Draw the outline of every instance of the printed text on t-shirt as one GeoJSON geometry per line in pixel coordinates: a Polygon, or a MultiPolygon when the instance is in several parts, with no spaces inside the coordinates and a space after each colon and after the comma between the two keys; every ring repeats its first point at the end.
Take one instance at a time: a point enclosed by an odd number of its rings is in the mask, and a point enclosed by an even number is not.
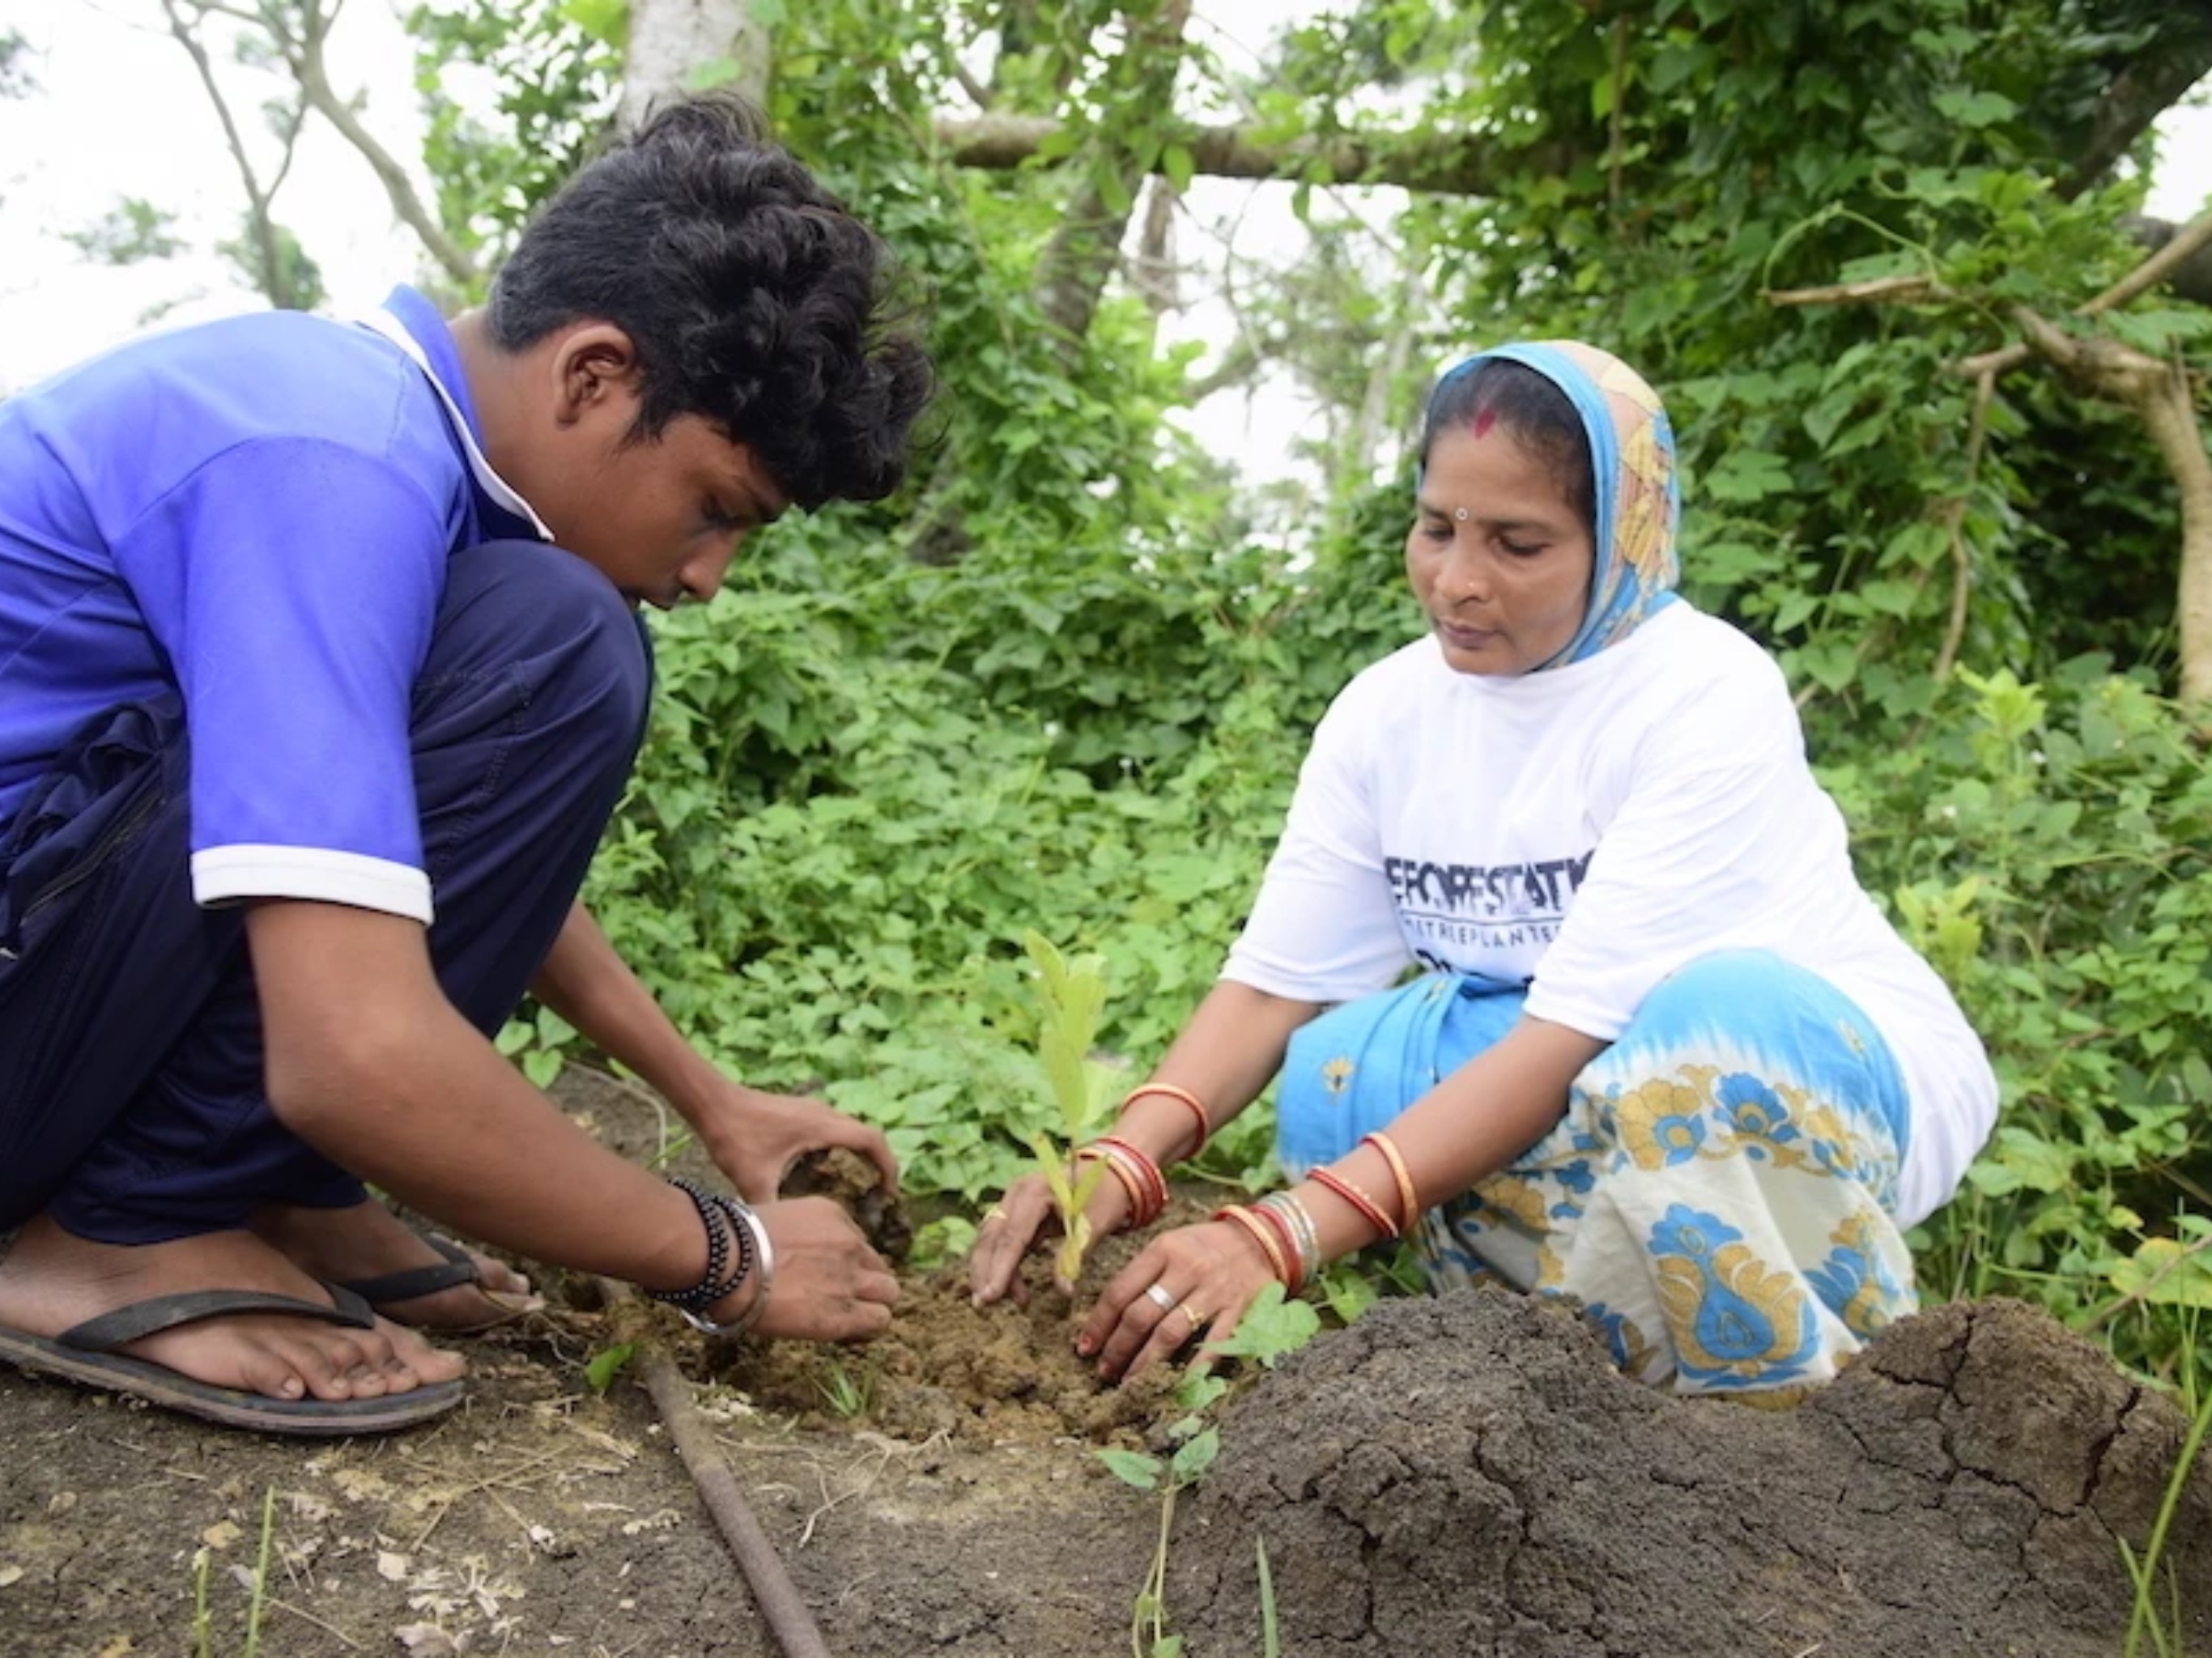
{"type": "Polygon", "coordinates": [[[1586,852],[1578,856],[1489,866],[1385,857],[1384,872],[1407,934],[1443,943],[1510,949],[1554,938],[1571,898],[1587,872],[1593,853],[1586,852]]]}

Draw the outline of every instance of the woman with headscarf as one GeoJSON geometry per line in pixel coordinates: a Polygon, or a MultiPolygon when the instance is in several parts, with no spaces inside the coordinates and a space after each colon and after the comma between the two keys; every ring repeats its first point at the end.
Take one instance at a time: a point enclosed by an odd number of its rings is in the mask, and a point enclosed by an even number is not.
{"type": "MultiPolygon", "coordinates": [[[[1916,1305],[1905,1229],[1946,1201],[1994,1121],[1997,1090],[1984,1051],[1938,976],[1902,941],[1855,880],[1840,813],[1812,776],[1784,679],[1760,646],[1676,597],[1674,444],[1657,396],[1625,364],[1585,344],[1547,342],[1484,352],[1445,374],[1428,405],[1406,568],[1430,632],[1353,678],[1318,727],[1255,908],[1218,982],[1108,1134],[1079,1155],[1105,1165],[1088,1212],[1094,1233],[1150,1224],[1165,1206],[1164,1163],[1189,1155],[1279,1072],[1278,1147],[1291,1187],[1155,1238],[1103,1291],[1077,1342],[1109,1377],[1135,1373],[1203,1335],[1225,1336],[1270,1278],[1295,1291],[1330,1260],[1380,1239],[1408,1238],[1439,1289],[1492,1274],[1521,1289],[1575,1297],[1601,1325],[1628,1372],[1687,1392],[1787,1394],[1826,1380],[1875,1332],[1916,1305]]],[[[1042,1180],[1029,1176],[987,1216],[970,1266],[979,1302],[1014,1290],[1021,1258],[1053,1218],[1042,1180]]]]}

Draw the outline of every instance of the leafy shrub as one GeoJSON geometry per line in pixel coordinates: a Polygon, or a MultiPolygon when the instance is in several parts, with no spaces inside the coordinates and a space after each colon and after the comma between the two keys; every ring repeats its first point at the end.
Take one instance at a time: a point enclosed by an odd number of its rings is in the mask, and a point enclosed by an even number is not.
{"type": "Polygon", "coordinates": [[[1990,1049],[2004,1097],[2002,1122],[1960,1199],[1926,1227],[1920,1262],[1927,1290],[1940,1296],[2006,1292],[2038,1301],[2072,1324],[2106,1326],[2120,1357],[2168,1375],[2191,1358],[2184,1333],[2188,1309],[2212,1308],[2212,782],[2188,720],[2136,677],[2113,676],[2094,657],[2072,662],[2045,685],[2023,684],[2008,672],[1961,676],[1916,743],[1827,768],[1826,779],[1855,821],[1862,878],[1893,897],[1902,927],[1944,975],[1990,1049]]]}

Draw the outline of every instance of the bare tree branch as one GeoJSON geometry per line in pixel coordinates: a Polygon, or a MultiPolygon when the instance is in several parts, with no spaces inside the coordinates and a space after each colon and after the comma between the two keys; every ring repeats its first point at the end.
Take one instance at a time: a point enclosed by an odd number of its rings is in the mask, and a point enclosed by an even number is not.
{"type": "MultiPolygon", "coordinates": [[[[261,290],[273,306],[296,309],[296,296],[291,285],[289,266],[270,210],[272,197],[289,169],[300,127],[300,114],[295,112],[284,137],[284,155],[275,181],[264,188],[246,149],[243,137],[216,77],[204,45],[179,8],[179,0],[160,0],[169,32],[190,58],[213,106],[248,198],[248,220],[261,290]]],[[[199,21],[221,7],[185,0],[199,21]]]]}
{"type": "MultiPolygon", "coordinates": [[[[2212,209],[2209,209],[2179,231],[2133,272],[2077,308],[2075,315],[2092,318],[2136,297],[2207,246],[2212,246],[2212,209]]],[[[2030,344],[2018,343],[1964,360],[1954,367],[1954,372],[1972,379],[1985,374],[2004,374],[2027,361],[2034,353],[2030,344]]]]}
{"type": "MultiPolygon", "coordinates": [[[[1988,398],[1998,377],[2034,358],[2042,358],[2087,393],[2130,409],[2142,421],[2174,479],[2180,496],[2182,531],[2177,605],[2183,701],[2212,706],[2212,460],[2197,418],[2192,386],[2183,363],[2154,358],[2108,337],[2078,337],[2026,306],[2014,305],[2008,313],[2023,338],[1952,365],[1952,372],[1975,379],[1978,386],[1970,446],[1969,480],[1984,440],[1988,398]]],[[[2140,297],[2212,241],[2212,209],[2208,209],[2128,275],[2075,309],[2075,319],[2092,319],[2140,297]]],[[[1960,297],[1926,276],[1909,276],[1765,294],[1777,305],[1941,302],[1960,297]]],[[[1938,671],[1948,670],[1963,635],[1966,568],[1958,522],[1965,509],[1962,498],[1953,518],[1951,541],[1955,572],[1951,618],[1938,671]]]]}
{"type": "Polygon", "coordinates": [[[397,216],[410,228],[453,280],[465,288],[473,288],[483,276],[475,259],[453,239],[425,205],[403,166],[362,124],[353,105],[337,95],[328,76],[325,52],[329,24],[336,11],[325,15],[313,0],[306,0],[301,8],[303,27],[300,36],[283,40],[289,64],[308,105],[324,117],[368,162],[384,188],[397,216]]]}
{"type": "Polygon", "coordinates": [[[2095,315],[2124,304],[2165,280],[2200,250],[2212,246],[2212,208],[2179,230],[2136,270],[2083,307],[2082,315],[2095,315]]]}
{"type": "Polygon", "coordinates": [[[2196,416],[2192,389],[2184,366],[2148,356],[2110,338],[2078,339],[2027,307],[2014,307],[2012,314],[2030,349],[2089,393],[2131,409],[2142,419],[2177,483],[2180,498],[2182,539],[2177,610],[2180,660],[2180,696],[2188,704],[2212,704],[2212,460],[2196,416]]]}
{"type": "Polygon", "coordinates": [[[1173,252],[1173,228],[1179,197],[1170,179],[1156,174],[1146,187],[1146,206],[1137,251],[1128,262],[1130,282],[1156,317],[1181,307],[1173,252]]]}
{"type": "Polygon", "coordinates": [[[951,70],[958,84],[980,109],[989,111],[995,101],[995,94],[993,88],[975,77],[972,72],[955,57],[951,63],[951,70]]]}
{"type": "Polygon", "coordinates": [[[1995,397],[1996,376],[1986,374],[1978,381],[1971,416],[1966,461],[1966,476],[1959,492],[1946,510],[1945,519],[1953,566],[1953,583],[1950,608],[1944,635],[1931,673],[1939,683],[1949,677],[1964,641],[1972,581],[1972,560],[1964,536],[1964,522],[1986,442],[1989,415],[1995,397]]]}
{"type": "MultiPolygon", "coordinates": [[[[2166,273],[2169,289],[2175,296],[2212,307],[2212,247],[2201,246],[2166,273]]],[[[2119,229],[2148,251],[2155,252],[2167,246],[2185,228],[2171,222],[2140,215],[2127,215],[2119,219],[2119,229]]]]}
{"type": "MultiPolygon", "coordinates": [[[[1492,141],[1478,135],[1445,131],[1377,131],[1261,141],[1243,124],[1176,124],[1165,135],[1190,155],[1195,173],[1252,179],[1305,179],[1390,185],[1411,190],[1478,197],[1487,193],[1497,170],[1492,141]]],[[[1061,125],[1050,118],[988,114],[975,118],[939,119],[936,135],[954,163],[983,169],[1008,170],[1027,163],[1061,125]]],[[[1538,155],[1533,164],[1543,167],[1557,159],[1538,155]]],[[[1530,162],[1526,155],[1516,158],[1516,166],[1530,162]]]]}
{"type": "Polygon", "coordinates": [[[1863,303],[1910,303],[1947,301],[1957,296],[1933,277],[1916,274],[1874,278],[1859,282],[1788,290],[1762,290],[1761,297],[1774,306],[1803,307],[1863,303]]]}

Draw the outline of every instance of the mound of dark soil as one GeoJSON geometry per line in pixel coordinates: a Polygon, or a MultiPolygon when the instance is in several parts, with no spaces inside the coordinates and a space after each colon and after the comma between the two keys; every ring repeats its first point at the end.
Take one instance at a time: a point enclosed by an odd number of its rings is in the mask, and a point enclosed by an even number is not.
{"type": "MultiPolygon", "coordinates": [[[[2133,1595],[2120,1540],[2141,1549],[2154,1524],[2187,1425],[2173,1405],[2131,1384],[2098,1351],[2033,1309],[2002,1301],[1942,1306],[1891,1329],[1836,1383],[1794,1412],[1658,1394],[1618,1376],[1591,1333],[1560,1308],[1489,1290],[1386,1303],[1282,1364],[1230,1412],[1222,1457],[1178,1517],[1168,1600],[1195,1658],[1240,1658],[1260,1647],[1255,1540],[1265,1541],[1285,1652],[1311,1658],[1445,1654],[1520,1658],[1793,1658],[1808,1653],[1917,1658],[1960,1654],[2109,1658],[2120,1650],[2133,1595]]],[[[2199,1466],[2172,1521],[2164,1555],[2178,1574],[2191,1651],[2212,1641],[2212,1466],[2199,1466]]]]}

